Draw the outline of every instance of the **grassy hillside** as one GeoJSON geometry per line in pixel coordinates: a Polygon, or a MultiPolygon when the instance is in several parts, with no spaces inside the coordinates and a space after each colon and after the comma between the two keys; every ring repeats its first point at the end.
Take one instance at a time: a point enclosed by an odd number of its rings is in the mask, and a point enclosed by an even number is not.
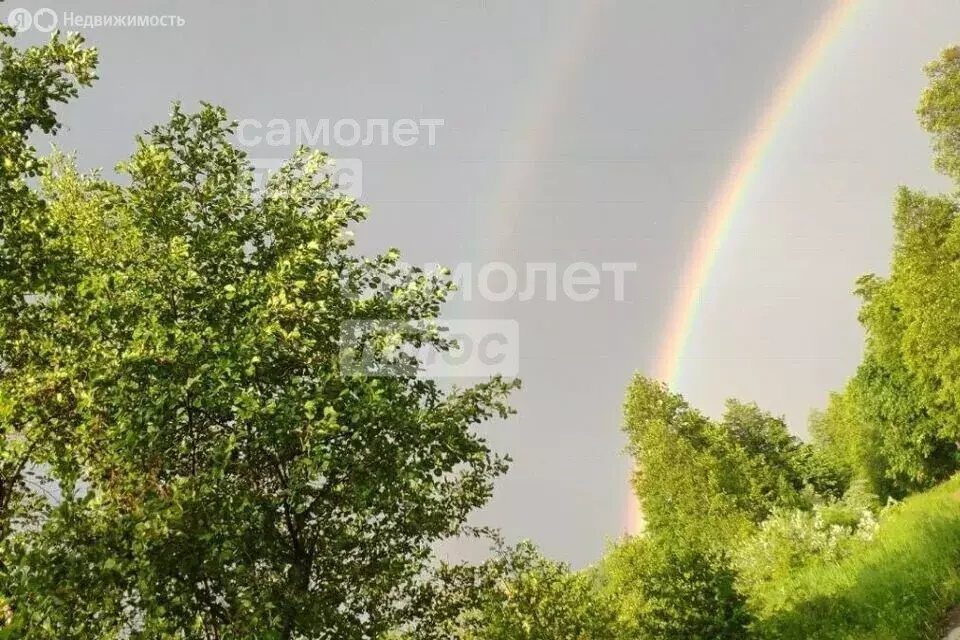
{"type": "Polygon", "coordinates": [[[852,556],[838,563],[808,567],[760,595],[753,608],[759,617],[756,627],[758,637],[790,639],[822,638],[912,640],[939,638],[946,611],[960,602],[960,475],[933,490],[911,497],[885,515],[875,539],[852,556]]]}

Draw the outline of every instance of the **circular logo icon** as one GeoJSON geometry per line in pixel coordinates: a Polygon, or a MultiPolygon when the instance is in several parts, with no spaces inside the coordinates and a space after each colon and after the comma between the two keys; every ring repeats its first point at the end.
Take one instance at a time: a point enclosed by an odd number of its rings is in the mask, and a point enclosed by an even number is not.
{"type": "Polygon", "coordinates": [[[58,16],[56,12],[49,8],[41,8],[34,13],[33,18],[34,27],[39,31],[43,33],[49,33],[56,29],[58,25],[58,16]]]}
{"type": "Polygon", "coordinates": [[[13,27],[19,32],[23,32],[28,30],[31,28],[33,21],[33,16],[29,10],[21,7],[12,9],[8,17],[8,24],[13,27]]]}

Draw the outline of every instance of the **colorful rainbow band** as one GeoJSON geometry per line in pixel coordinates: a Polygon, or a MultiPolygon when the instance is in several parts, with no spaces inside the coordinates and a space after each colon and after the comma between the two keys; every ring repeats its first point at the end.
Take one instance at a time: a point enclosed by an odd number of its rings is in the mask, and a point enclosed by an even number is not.
{"type": "MultiPolygon", "coordinates": [[[[710,279],[711,273],[735,216],[761,168],[765,157],[798,97],[827,55],[830,48],[861,4],[860,0],[839,0],[825,16],[796,59],[786,78],[778,87],[760,121],[746,141],[736,163],[718,190],[704,219],[677,290],[661,348],[656,359],[654,375],[672,387],[678,385],[681,365],[700,310],[703,293],[710,279]]],[[[627,532],[634,535],[642,529],[642,521],[639,506],[631,489],[628,507],[627,532]]]]}

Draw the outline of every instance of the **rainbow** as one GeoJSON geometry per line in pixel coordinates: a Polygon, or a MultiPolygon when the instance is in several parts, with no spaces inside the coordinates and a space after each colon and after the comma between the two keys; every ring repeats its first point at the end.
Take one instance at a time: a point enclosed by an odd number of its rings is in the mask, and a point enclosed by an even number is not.
{"type": "MultiPolygon", "coordinates": [[[[655,360],[654,376],[672,387],[677,385],[686,350],[698,316],[704,291],[735,216],[758,175],[782,125],[792,110],[797,99],[827,55],[831,47],[861,4],[861,0],[838,0],[828,12],[796,58],[788,74],[775,91],[759,122],[745,142],[735,164],[717,191],[701,226],[683,273],[671,310],[664,337],[655,360]]],[[[627,532],[634,535],[642,529],[642,518],[638,504],[631,489],[628,507],[627,532]]]]}
{"type": "Polygon", "coordinates": [[[590,47],[597,40],[597,31],[603,23],[602,19],[613,4],[612,0],[580,0],[570,15],[549,39],[550,44],[530,78],[530,86],[517,118],[517,125],[510,131],[516,133],[503,174],[497,176],[493,201],[497,206],[491,216],[478,216],[483,226],[478,232],[486,239],[489,250],[503,250],[511,246],[524,203],[523,198],[536,178],[539,154],[549,145],[558,116],[558,109],[566,103],[571,85],[582,75],[589,60],[590,47]]]}

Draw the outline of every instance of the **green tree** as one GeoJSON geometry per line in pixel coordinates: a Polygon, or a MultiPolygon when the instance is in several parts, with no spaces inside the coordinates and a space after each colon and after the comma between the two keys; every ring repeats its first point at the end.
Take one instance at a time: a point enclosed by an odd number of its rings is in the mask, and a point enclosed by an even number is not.
{"type": "Polygon", "coordinates": [[[705,537],[707,531],[714,540],[729,539],[740,535],[749,524],[749,519],[737,504],[738,496],[748,491],[744,479],[720,467],[715,452],[715,440],[719,432],[704,415],[689,406],[680,395],[672,393],[660,382],[638,375],[631,383],[626,398],[624,428],[628,437],[628,450],[635,462],[633,486],[641,505],[647,530],[687,540],[705,537]]]}
{"type": "MultiPolygon", "coordinates": [[[[70,257],[58,251],[42,252],[35,239],[47,237],[51,246],[56,245],[55,230],[47,223],[46,204],[29,186],[46,166],[30,142],[31,135],[56,134],[60,127],[54,108],[77,96],[80,87],[90,85],[95,78],[97,51],[85,47],[83,39],[76,34],[63,38],[56,33],[46,45],[18,49],[13,45],[14,29],[0,23],[0,583],[10,574],[12,560],[9,539],[11,532],[37,523],[48,505],[42,494],[46,480],[42,465],[54,463],[72,436],[70,423],[48,404],[45,408],[32,405],[29,401],[41,395],[55,396],[58,379],[62,382],[65,372],[48,367],[40,373],[30,360],[49,358],[46,346],[22,339],[40,320],[30,313],[30,300],[47,289],[60,265],[70,257]]],[[[0,584],[0,627],[8,619],[10,611],[6,594],[0,584]]]]}
{"type": "Polygon", "coordinates": [[[849,484],[849,477],[840,466],[825,456],[815,447],[790,434],[784,420],[760,409],[755,403],[746,403],[728,399],[721,423],[737,445],[743,449],[749,460],[749,474],[760,504],[759,513],[765,516],[773,507],[782,507],[807,501],[806,493],[840,498],[849,484]]]}
{"type": "Polygon", "coordinates": [[[860,480],[873,495],[885,497],[891,495],[892,488],[886,474],[885,462],[877,444],[880,438],[876,424],[870,421],[860,412],[861,402],[857,395],[863,391],[856,382],[851,381],[843,391],[830,394],[826,409],[811,411],[808,427],[814,452],[829,468],[837,470],[849,485],[860,480]]]}
{"type": "MultiPolygon", "coordinates": [[[[818,436],[834,458],[846,460],[847,467],[871,483],[878,493],[901,496],[940,482],[958,469],[960,458],[957,446],[960,435],[960,279],[956,274],[960,258],[960,225],[955,194],[933,195],[903,187],[897,192],[893,217],[895,239],[889,276],[885,278],[870,274],[858,279],[856,291],[863,301],[859,317],[866,333],[865,357],[843,395],[831,399],[831,409],[816,418],[818,436]]],[[[949,48],[927,67],[930,84],[921,97],[918,113],[922,126],[932,135],[935,167],[960,185],[960,47],[949,48]]]]}
{"type": "Polygon", "coordinates": [[[472,587],[475,596],[471,607],[460,616],[456,631],[449,636],[469,640],[616,640],[628,638],[618,618],[619,601],[609,592],[599,591],[594,571],[572,572],[566,565],[546,559],[527,541],[513,548],[501,548],[495,556],[480,567],[472,587]]]}
{"type": "Polygon", "coordinates": [[[951,333],[952,315],[960,311],[950,290],[958,286],[949,266],[957,260],[945,245],[955,214],[955,205],[946,197],[935,197],[901,188],[896,199],[894,217],[896,239],[889,279],[867,274],[858,280],[857,292],[863,300],[859,318],[867,333],[864,358],[851,384],[859,416],[878,437],[875,442],[893,493],[901,495],[931,486],[949,476],[957,467],[958,407],[946,389],[956,383],[958,371],[950,370],[950,355],[960,344],[951,333]]]}
{"type": "Polygon", "coordinates": [[[923,92],[918,109],[918,113],[921,125],[932,137],[935,156],[934,165],[941,172],[960,183],[960,139],[956,136],[960,128],[960,46],[954,46],[944,50],[938,58],[927,65],[926,70],[930,82],[928,88],[923,92]]]}
{"type": "Polygon", "coordinates": [[[692,543],[701,540],[705,548],[724,547],[745,535],[777,506],[801,506],[805,489],[841,495],[846,482],[842,473],[814,454],[810,447],[789,434],[784,421],[760,410],[756,405],[730,400],[723,418],[717,422],[710,420],[661,383],[638,375],[629,387],[625,408],[625,429],[629,438],[628,449],[635,461],[634,489],[641,503],[647,528],[658,535],[671,536],[692,543]]]}
{"type": "Polygon", "coordinates": [[[734,587],[735,575],[729,565],[729,558],[725,552],[697,549],[675,538],[654,535],[626,539],[612,548],[598,568],[598,577],[601,593],[619,603],[619,620],[626,639],[642,638],[656,640],[683,638],[703,640],[746,638],[746,629],[751,619],[743,600],[734,587]]]}
{"type": "Polygon", "coordinates": [[[330,182],[327,156],[302,150],[257,193],[246,155],[230,143],[234,130],[221,109],[206,105],[192,115],[175,106],[170,121],[139,138],[132,158],[120,166],[126,184],[78,173],[69,157],[34,161],[25,140],[32,126],[55,130],[48,103],[73,94],[70,78],[86,83],[95,57],[74,40],[54,41],[45,49],[5,52],[1,85],[4,188],[0,234],[0,362],[0,424],[5,432],[2,473],[23,472],[22,460],[44,465],[60,496],[32,526],[18,528],[5,547],[2,589],[11,605],[16,632],[29,638],[373,638],[431,615],[428,582],[436,542],[461,533],[469,513],[486,502],[507,461],[491,451],[475,425],[511,413],[505,399],[517,383],[495,378],[472,387],[447,389],[416,374],[417,359],[383,349],[385,344],[450,349],[436,318],[452,284],[446,274],[404,268],[395,249],[370,258],[355,255],[350,228],[368,213],[330,182]],[[344,369],[344,355],[363,354],[365,370],[344,369]]]}

